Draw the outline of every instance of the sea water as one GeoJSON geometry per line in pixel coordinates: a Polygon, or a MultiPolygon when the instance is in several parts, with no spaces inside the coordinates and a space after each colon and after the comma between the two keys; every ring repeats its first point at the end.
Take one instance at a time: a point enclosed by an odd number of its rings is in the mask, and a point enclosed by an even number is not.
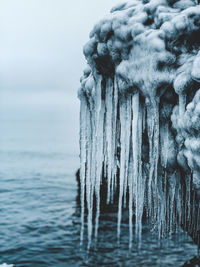
{"type": "Polygon", "coordinates": [[[117,244],[117,213],[104,212],[100,218],[98,242],[91,245],[91,249],[87,252],[87,243],[86,232],[83,246],[80,248],[80,204],[77,200],[77,186],[75,173],[79,166],[78,143],[77,112],[71,112],[63,100],[61,105],[19,105],[0,108],[0,265],[4,263],[11,264],[17,267],[43,267],[52,266],[56,267],[75,266],[162,266],[180,266],[187,260],[195,256],[197,252],[197,248],[186,234],[181,232],[158,243],[157,235],[150,231],[149,227],[144,225],[143,230],[141,250],[137,249],[137,244],[133,244],[132,251],[129,250],[129,234],[128,217],[122,220],[121,239],[120,245],[117,244]]]}

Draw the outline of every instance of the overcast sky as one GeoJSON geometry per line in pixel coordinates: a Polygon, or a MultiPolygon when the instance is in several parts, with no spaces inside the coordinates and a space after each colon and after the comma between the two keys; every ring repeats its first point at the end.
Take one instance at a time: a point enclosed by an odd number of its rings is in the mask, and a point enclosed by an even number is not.
{"type": "Polygon", "coordinates": [[[27,0],[0,0],[0,85],[1,89],[24,90],[66,90],[73,95],[79,85],[79,78],[82,72],[84,65],[84,58],[82,54],[82,47],[88,39],[89,33],[96,22],[109,12],[110,8],[120,0],[27,0]]]}
{"type": "Polygon", "coordinates": [[[52,105],[51,114],[54,108],[57,112],[57,107],[65,106],[65,109],[61,109],[60,113],[67,121],[71,130],[70,134],[75,140],[77,150],[79,127],[79,101],[77,98],[77,91],[80,85],[79,80],[85,65],[85,60],[82,51],[83,46],[89,39],[89,34],[93,26],[98,20],[107,15],[113,6],[120,2],[119,0],[12,0],[0,0],[0,116],[7,120],[9,116],[16,119],[21,119],[29,114],[29,120],[35,113],[31,111],[41,108],[41,111],[52,105]]]}

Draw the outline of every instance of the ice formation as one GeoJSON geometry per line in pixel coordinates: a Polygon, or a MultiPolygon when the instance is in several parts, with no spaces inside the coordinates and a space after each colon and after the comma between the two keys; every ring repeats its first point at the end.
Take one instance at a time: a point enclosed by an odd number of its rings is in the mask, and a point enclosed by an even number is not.
{"type": "Polygon", "coordinates": [[[9,264],[3,263],[4,264],[0,264],[0,267],[14,267],[14,265],[13,264],[9,264]]]}
{"type": "Polygon", "coordinates": [[[199,217],[200,179],[200,43],[200,7],[196,0],[136,0],[121,4],[113,8],[108,16],[95,25],[90,35],[90,40],[84,47],[84,53],[88,64],[81,79],[81,87],[78,94],[81,102],[80,119],[80,153],[81,165],[80,169],[81,185],[81,219],[82,223],[81,240],[83,240],[85,211],[87,207],[88,244],[90,245],[93,233],[97,238],[101,202],[100,195],[100,188],[102,183],[107,183],[107,203],[111,203],[118,186],[119,193],[118,200],[118,221],[117,234],[120,239],[120,228],[124,206],[129,209],[130,248],[132,243],[133,233],[133,215],[135,219],[135,236],[140,242],[142,229],[142,218],[144,213],[160,236],[173,232],[178,224],[183,226],[198,243],[200,226],[199,217]],[[96,217],[93,225],[94,208],[96,217]]]}

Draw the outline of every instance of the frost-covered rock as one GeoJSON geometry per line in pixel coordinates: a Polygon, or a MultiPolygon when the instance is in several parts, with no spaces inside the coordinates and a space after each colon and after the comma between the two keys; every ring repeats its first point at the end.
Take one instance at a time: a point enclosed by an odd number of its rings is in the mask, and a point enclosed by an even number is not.
{"type": "Polygon", "coordinates": [[[81,166],[80,172],[82,191],[82,238],[83,236],[85,192],[88,211],[88,238],[90,243],[92,234],[93,200],[95,194],[96,200],[96,211],[95,236],[97,236],[100,207],[100,187],[103,175],[107,177],[107,201],[112,202],[115,190],[119,186],[118,221],[118,237],[120,237],[120,228],[123,206],[129,206],[130,246],[132,241],[132,218],[134,212],[136,219],[136,236],[141,239],[141,225],[144,208],[150,221],[161,237],[167,232],[171,232],[176,228],[176,224],[187,225],[187,231],[195,238],[199,237],[200,224],[198,195],[200,191],[200,68],[200,7],[196,0],[162,0],[140,1],[135,0],[124,3],[112,8],[111,13],[95,25],[90,35],[90,40],[84,47],[84,52],[88,65],[81,80],[81,88],[78,93],[81,103],[80,128],[81,166]]]}

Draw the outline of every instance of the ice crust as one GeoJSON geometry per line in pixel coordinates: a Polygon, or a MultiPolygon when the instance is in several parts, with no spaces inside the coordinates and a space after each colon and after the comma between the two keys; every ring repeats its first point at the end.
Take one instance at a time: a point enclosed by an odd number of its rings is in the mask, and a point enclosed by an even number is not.
{"type": "MultiPolygon", "coordinates": [[[[88,237],[88,243],[90,247],[93,230],[92,216],[95,208],[96,214],[94,234],[97,238],[100,209],[100,186],[106,176],[107,188],[107,203],[112,202],[118,183],[119,185],[118,212],[118,223],[117,234],[120,239],[120,227],[123,215],[123,207],[129,207],[130,248],[133,240],[132,226],[132,219],[135,214],[135,236],[140,244],[142,229],[142,218],[144,211],[160,237],[173,232],[178,224],[184,224],[185,217],[190,216],[191,196],[193,188],[200,193],[200,54],[200,5],[194,0],[152,0],[150,1],[130,1],[112,8],[111,13],[95,25],[91,33],[89,42],[85,45],[83,50],[88,64],[81,79],[81,87],[78,93],[81,102],[80,119],[80,132],[81,186],[82,224],[81,239],[83,241],[85,201],[86,194],[88,237]],[[95,207],[93,207],[94,197],[96,198],[95,207]],[[186,194],[184,202],[182,194],[186,194]]],[[[195,235],[199,228],[199,215],[196,220],[189,231],[195,235]]]]}
{"type": "Polygon", "coordinates": [[[13,264],[9,264],[3,263],[4,264],[0,264],[0,267],[14,267],[14,265],[13,264]]]}

